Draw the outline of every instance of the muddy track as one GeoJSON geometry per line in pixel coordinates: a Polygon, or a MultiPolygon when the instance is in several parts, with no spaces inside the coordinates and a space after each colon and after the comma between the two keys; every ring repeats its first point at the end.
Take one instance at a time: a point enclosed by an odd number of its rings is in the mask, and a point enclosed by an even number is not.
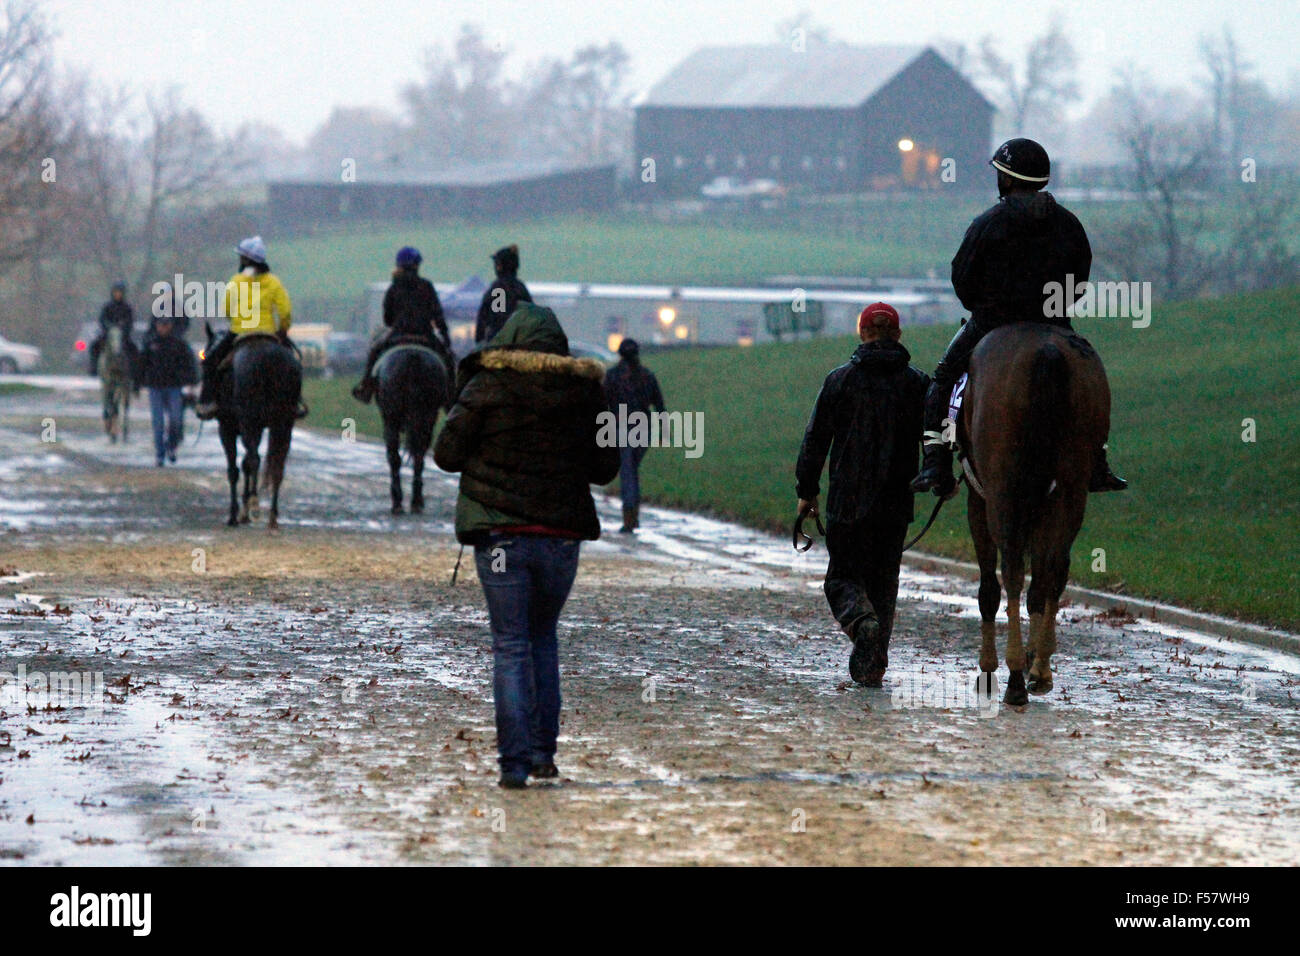
{"type": "MultiPolygon", "coordinates": [[[[0,696],[0,860],[42,863],[1085,863],[1294,863],[1300,855],[1299,661],[1279,653],[1066,607],[1054,692],[1019,712],[987,707],[971,692],[979,638],[971,582],[907,572],[885,689],[870,692],[847,683],[847,648],[824,608],[817,554],[792,559],[787,542],[704,519],[651,509],[635,543],[615,534],[589,546],[560,631],[565,708],[560,747],[561,783],[512,794],[497,789],[485,612],[470,560],[451,588],[453,479],[432,472],[425,517],[390,518],[381,448],[304,431],[294,434],[279,532],[224,528],[224,468],[214,428],[183,450],[179,468],[154,469],[143,417],[126,448],[104,442],[86,396],[32,394],[0,398],[0,673],[103,672],[103,695],[61,701],[0,696]],[[58,441],[41,443],[41,420],[58,421],[58,441]]],[[[617,503],[600,502],[607,528],[617,503]]]]}

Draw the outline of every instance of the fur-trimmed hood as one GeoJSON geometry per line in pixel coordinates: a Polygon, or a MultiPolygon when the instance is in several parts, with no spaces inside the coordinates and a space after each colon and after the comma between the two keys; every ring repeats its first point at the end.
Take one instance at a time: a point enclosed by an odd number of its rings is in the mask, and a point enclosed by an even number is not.
{"type": "Polygon", "coordinates": [[[462,390],[472,376],[482,370],[509,370],[528,374],[547,373],[576,376],[602,382],[606,370],[598,360],[578,358],[569,355],[568,340],[552,309],[522,301],[503,326],[486,345],[466,356],[460,363],[457,378],[457,391],[462,390]]]}
{"type": "Polygon", "coordinates": [[[525,373],[535,373],[542,372],[573,375],[602,382],[606,368],[599,360],[592,358],[582,358],[545,352],[508,348],[489,348],[478,353],[480,367],[487,369],[509,369],[525,373]]]}

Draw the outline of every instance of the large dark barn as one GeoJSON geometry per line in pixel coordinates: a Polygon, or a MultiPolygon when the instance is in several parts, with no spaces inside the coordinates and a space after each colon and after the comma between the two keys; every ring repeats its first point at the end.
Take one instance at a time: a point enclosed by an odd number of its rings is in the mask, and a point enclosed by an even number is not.
{"type": "Polygon", "coordinates": [[[781,44],[709,47],[696,51],[650,91],[635,111],[636,182],[641,184],[644,159],[655,160],[655,185],[642,185],[659,196],[698,196],[703,185],[724,176],[739,180],[767,179],[821,193],[940,185],[946,159],[955,160],[955,186],[974,186],[991,152],[993,104],[931,47],[820,45],[799,53],[781,44]]]}
{"type": "Polygon", "coordinates": [[[415,176],[407,171],[363,172],[355,182],[306,178],[268,183],[268,204],[271,220],[278,228],[290,229],[355,221],[431,223],[450,219],[487,220],[601,210],[613,205],[616,195],[614,165],[571,166],[555,163],[505,163],[415,176]]]}

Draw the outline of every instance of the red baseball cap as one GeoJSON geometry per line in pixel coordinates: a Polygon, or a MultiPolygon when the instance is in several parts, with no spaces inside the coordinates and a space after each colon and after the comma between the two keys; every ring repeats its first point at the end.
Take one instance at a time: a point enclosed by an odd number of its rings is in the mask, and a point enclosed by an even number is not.
{"type": "Polygon", "coordinates": [[[883,302],[876,302],[866,306],[861,312],[858,318],[857,327],[859,334],[867,326],[889,329],[895,331],[900,330],[900,322],[898,313],[892,306],[883,302]],[[877,317],[883,317],[887,320],[883,323],[877,321],[877,317]]]}

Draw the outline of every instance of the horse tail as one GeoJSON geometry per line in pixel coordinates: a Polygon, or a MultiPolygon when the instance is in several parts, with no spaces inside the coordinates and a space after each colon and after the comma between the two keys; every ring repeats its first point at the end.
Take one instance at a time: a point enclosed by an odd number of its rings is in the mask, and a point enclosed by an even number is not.
{"type": "Polygon", "coordinates": [[[1025,422],[1019,465],[1017,492],[1019,498],[1029,504],[1028,513],[1035,516],[1051,490],[1056,476],[1063,436],[1068,426],[1069,398],[1069,368],[1064,355],[1056,345],[1049,342],[1040,347],[1035,356],[1030,376],[1028,394],[1028,412],[1025,422]]]}

